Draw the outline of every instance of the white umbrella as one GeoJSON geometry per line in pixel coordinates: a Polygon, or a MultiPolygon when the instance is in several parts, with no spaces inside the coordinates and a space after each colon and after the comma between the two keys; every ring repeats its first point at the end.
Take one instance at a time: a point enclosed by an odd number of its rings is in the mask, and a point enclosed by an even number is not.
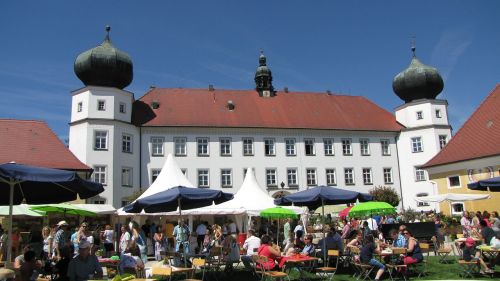
{"type": "Polygon", "coordinates": [[[450,193],[446,193],[448,194],[443,194],[427,196],[419,197],[415,197],[415,200],[419,202],[430,203],[440,203],[444,201],[445,201],[449,202],[450,208],[451,211],[453,201],[454,202],[457,202],[472,201],[488,199],[490,198],[490,194],[466,194],[450,193]]]}

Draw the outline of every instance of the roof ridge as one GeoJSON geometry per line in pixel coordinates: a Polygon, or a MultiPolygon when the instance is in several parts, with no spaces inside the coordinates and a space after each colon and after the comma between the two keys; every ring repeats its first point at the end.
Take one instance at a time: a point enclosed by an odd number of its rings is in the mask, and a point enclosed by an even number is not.
{"type": "Polygon", "coordinates": [[[0,122],[14,122],[12,121],[19,122],[30,122],[43,123],[47,124],[46,121],[42,120],[30,119],[23,119],[5,118],[0,118],[0,122]]]}

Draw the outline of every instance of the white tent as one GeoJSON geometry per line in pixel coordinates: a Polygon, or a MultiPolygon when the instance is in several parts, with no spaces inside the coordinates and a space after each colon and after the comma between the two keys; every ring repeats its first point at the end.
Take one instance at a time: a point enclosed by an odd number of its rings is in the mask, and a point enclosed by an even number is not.
{"type": "Polygon", "coordinates": [[[432,203],[439,203],[444,201],[453,202],[473,201],[478,200],[488,199],[490,196],[489,194],[462,194],[448,193],[446,194],[442,194],[429,196],[419,197],[415,197],[415,200],[419,202],[432,203]]]}
{"type": "Polygon", "coordinates": [[[93,212],[99,215],[103,215],[114,214],[116,213],[116,210],[112,205],[108,204],[73,204],[73,205],[83,209],[86,210],[93,212]]]}

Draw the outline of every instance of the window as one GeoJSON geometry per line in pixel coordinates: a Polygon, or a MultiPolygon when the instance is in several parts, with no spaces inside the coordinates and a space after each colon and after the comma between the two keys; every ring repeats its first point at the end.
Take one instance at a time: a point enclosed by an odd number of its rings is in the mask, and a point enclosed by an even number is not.
{"type": "Polygon", "coordinates": [[[315,152],[314,139],[306,139],[304,140],[305,150],[305,155],[308,156],[314,156],[315,154],[315,152]]]}
{"type": "Polygon", "coordinates": [[[372,173],[372,169],[370,168],[364,168],[362,169],[363,175],[363,182],[365,185],[369,185],[373,184],[372,173]]]}
{"type": "Polygon", "coordinates": [[[436,118],[442,118],[441,110],[437,109],[436,108],[435,113],[436,118]]]}
{"type": "Polygon", "coordinates": [[[418,111],[417,113],[416,111],[417,119],[418,120],[419,120],[423,119],[423,115],[422,111],[418,111]]]}
{"type": "Polygon", "coordinates": [[[370,155],[369,144],[369,140],[367,139],[360,139],[360,145],[361,155],[365,156],[370,155]]]}
{"type": "Polygon", "coordinates": [[[413,153],[422,152],[423,152],[422,140],[421,137],[413,137],[415,138],[411,138],[412,150],[413,153]]]}
{"type": "Polygon", "coordinates": [[[448,187],[451,188],[459,188],[461,187],[460,178],[459,176],[449,176],[448,179],[448,187]]]}
{"type": "Polygon", "coordinates": [[[121,102],[120,101],[119,108],[119,112],[122,113],[126,113],[126,104],[121,102]]]}
{"type": "Polygon", "coordinates": [[[174,137],[175,149],[175,155],[178,156],[186,156],[187,154],[187,146],[186,142],[187,142],[186,138],[182,137],[176,137],[175,139],[174,137]]]}
{"type": "Polygon", "coordinates": [[[306,169],[306,173],[307,183],[308,186],[316,186],[317,184],[317,180],[316,169],[311,168],[307,168],[309,169],[306,169]]]}
{"type": "Polygon", "coordinates": [[[264,139],[265,149],[265,155],[268,156],[275,156],[275,140],[273,139],[264,139]]]}
{"type": "Polygon", "coordinates": [[[197,141],[197,155],[200,156],[209,156],[209,139],[207,138],[198,138],[197,141]]]}
{"type": "Polygon", "coordinates": [[[295,168],[288,168],[287,171],[287,184],[289,187],[293,187],[298,186],[298,182],[297,169],[295,168]]]}
{"type": "Polygon", "coordinates": [[[274,169],[266,169],[266,184],[268,187],[272,187],[277,186],[277,173],[276,169],[272,168],[274,169]]]}
{"type": "Polygon", "coordinates": [[[122,200],[121,203],[121,207],[123,207],[129,204],[129,201],[125,200],[122,200]]]}
{"type": "Polygon", "coordinates": [[[151,137],[151,142],[152,156],[163,156],[164,154],[164,138],[162,137],[151,137]]]}
{"type": "Polygon", "coordinates": [[[384,182],[386,184],[392,184],[393,182],[392,168],[383,168],[384,182]]]}
{"type": "Polygon", "coordinates": [[[207,169],[202,169],[198,170],[198,186],[201,188],[208,188],[209,186],[209,170],[207,169]]]}
{"type": "Polygon", "coordinates": [[[123,134],[122,137],[122,152],[127,153],[132,153],[132,136],[128,134],[123,134]]]}
{"type": "Polygon", "coordinates": [[[352,155],[352,148],[351,139],[342,139],[342,143],[343,155],[350,156],[348,155],[352,155]]]}
{"type": "Polygon", "coordinates": [[[105,204],[105,199],[94,199],[93,202],[93,204],[105,204]]]}
{"type": "Polygon", "coordinates": [[[152,169],[151,172],[151,183],[153,183],[159,175],[161,171],[161,169],[152,169]]]}
{"type": "Polygon", "coordinates": [[[451,204],[452,214],[453,215],[461,215],[464,211],[464,204],[461,202],[455,202],[451,204]]]}
{"type": "Polygon", "coordinates": [[[223,156],[231,156],[231,139],[229,138],[221,138],[220,141],[220,155],[223,156]]]}
{"type": "Polygon", "coordinates": [[[133,182],[132,179],[132,168],[126,167],[122,167],[122,186],[131,187],[133,182]]]}
{"type": "Polygon", "coordinates": [[[77,107],[77,112],[82,112],[83,106],[82,102],[78,102],[77,107]]]}
{"type": "Polygon", "coordinates": [[[354,172],[353,168],[344,168],[344,172],[345,182],[346,185],[353,185],[354,183],[354,172]]]}
{"type": "Polygon", "coordinates": [[[243,138],[243,155],[246,156],[251,156],[254,154],[253,143],[253,139],[251,138],[243,138]]]}
{"type": "Polygon", "coordinates": [[[98,100],[97,110],[100,111],[105,111],[105,101],[103,100],[98,100]]]}
{"type": "Polygon", "coordinates": [[[296,154],[296,144],[295,139],[285,139],[285,145],[286,155],[289,156],[295,156],[296,154]]]}
{"type": "Polygon", "coordinates": [[[419,168],[415,168],[415,180],[418,181],[425,181],[426,179],[425,172],[424,170],[419,168]]]}
{"type": "Polygon", "coordinates": [[[95,141],[94,150],[107,150],[107,131],[95,131],[95,141]]]}
{"type": "Polygon", "coordinates": [[[447,136],[445,135],[439,135],[439,141],[440,149],[443,149],[444,147],[447,143],[447,136]]]}
{"type": "Polygon", "coordinates": [[[221,172],[221,186],[224,188],[232,187],[232,170],[230,169],[222,169],[221,172]]]}
{"type": "Polygon", "coordinates": [[[325,139],[323,140],[324,146],[324,152],[325,156],[333,156],[334,154],[334,140],[332,139],[325,139]]]}
{"type": "Polygon", "coordinates": [[[335,169],[326,169],[326,183],[328,186],[332,186],[336,185],[336,174],[335,169]]]}
{"type": "Polygon", "coordinates": [[[106,185],[106,166],[94,166],[94,173],[93,171],[94,182],[100,183],[104,185],[106,185]]]}
{"type": "MultiPolygon", "coordinates": [[[[429,206],[431,205],[427,202],[421,202],[417,200],[417,206],[420,207],[429,206]]],[[[428,193],[419,193],[415,196],[418,197],[423,197],[428,196],[428,193]]]]}
{"type": "Polygon", "coordinates": [[[381,148],[383,157],[384,156],[389,156],[391,153],[389,144],[389,140],[385,139],[383,139],[379,142],[381,142],[381,148]]]}

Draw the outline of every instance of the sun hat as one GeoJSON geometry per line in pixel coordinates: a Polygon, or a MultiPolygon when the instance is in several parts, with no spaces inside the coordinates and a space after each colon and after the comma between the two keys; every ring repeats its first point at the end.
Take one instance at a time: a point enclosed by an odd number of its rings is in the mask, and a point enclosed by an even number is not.
{"type": "Polygon", "coordinates": [[[79,242],[78,247],[81,249],[89,248],[91,246],[89,241],[85,240],[83,240],[79,242]]]}
{"type": "Polygon", "coordinates": [[[69,224],[64,220],[60,221],[57,223],[57,226],[64,226],[62,225],[66,226],[69,224]]]}
{"type": "Polygon", "coordinates": [[[474,246],[475,244],[475,242],[473,238],[469,237],[468,237],[465,242],[466,244],[466,246],[474,246]]]}

